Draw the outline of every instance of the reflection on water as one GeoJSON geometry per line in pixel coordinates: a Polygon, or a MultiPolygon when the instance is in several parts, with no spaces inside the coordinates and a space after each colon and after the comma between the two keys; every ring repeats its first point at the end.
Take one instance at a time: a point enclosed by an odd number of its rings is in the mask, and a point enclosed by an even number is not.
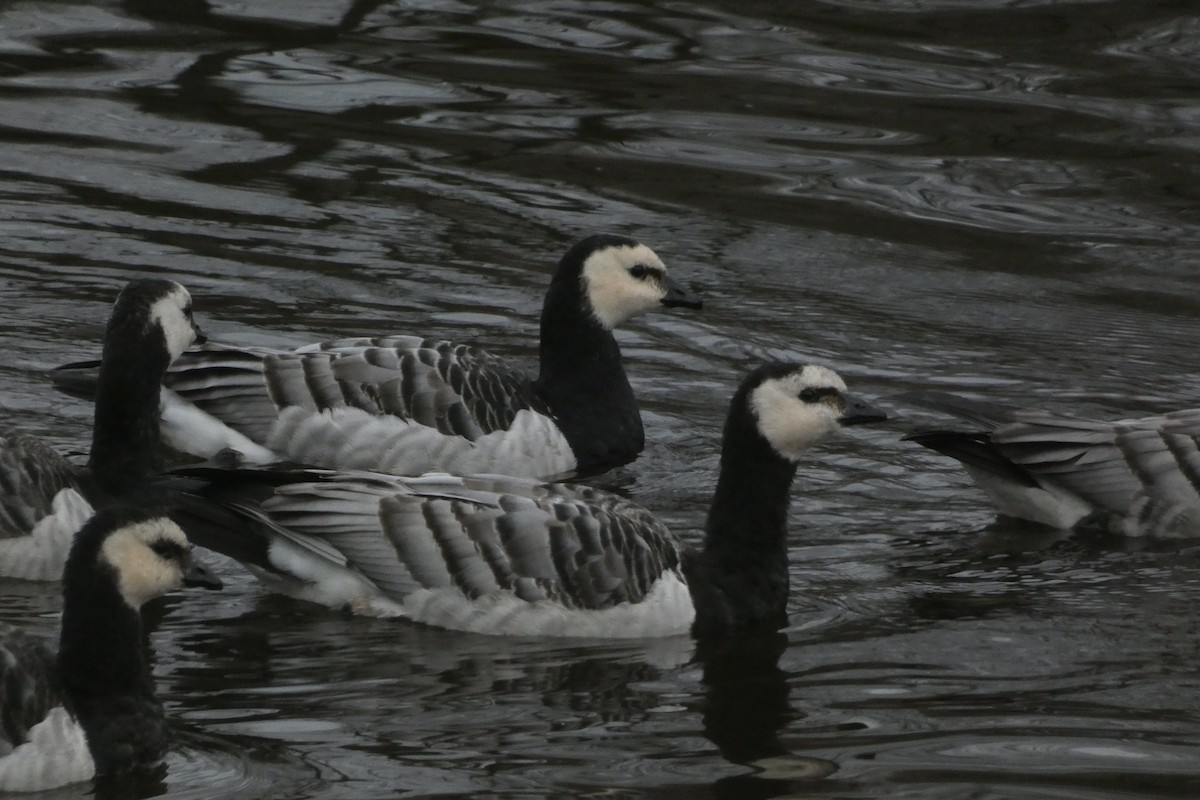
{"type": "MultiPolygon", "coordinates": [[[[627,493],[691,536],[703,522],[727,400],[745,369],[769,357],[834,363],[858,392],[876,398],[931,383],[1054,409],[1117,417],[1197,404],[1195,268],[1200,15],[1173,0],[825,0],[809,3],[322,1],[63,2],[0,6],[0,422],[20,424],[76,456],[87,448],[90,408],[48,390],[45,368],[94,354],[115,289],[135,274],[169,274],[190,286],[205,330],[216,338],[282,345],[342,336],[414,332],[476,342],[532,366],[541,295],[560,252],[589,230],[639,235],[707,299],[702,316],[645,316],[619,334],[650,437],[643,458],[598,481],[627,493]]],[[[98,787],[98,796],[389,798],[399,796],[1190,798],[1200,791],[1196,624],[1200,571],[1195,550],[1092,544],[995,520],[957,466],[898,440],[905,419],[891,429],[855,430],[802,463],[793,506],[791,626],[777,637],[706,644],[500,641],[331,614],[267,597],[232,563],[223,594],[179,594],[155,623],[155,668],[178,741],[162,772],[98,787]]],[[[2,616],[53,637],[58,592],[14,583],[0,587],[2,616]]],[[[91,788],[71,787],[53,797],[85,797],[91,788]]]]}

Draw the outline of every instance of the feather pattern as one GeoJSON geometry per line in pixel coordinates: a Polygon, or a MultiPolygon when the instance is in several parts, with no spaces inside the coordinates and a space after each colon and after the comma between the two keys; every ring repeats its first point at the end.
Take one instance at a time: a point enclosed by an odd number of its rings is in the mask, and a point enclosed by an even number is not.
{"type": "Polygon", "coordinates": [[[35,722],[42,719],[59,701],[59,689],[54,677],[53,664],[54,658],[45,643],[10,625],[0,624],[0,715],[0,755],[7,755],[14,747],[28,738],[29,730],[35,722]]]}
{"type": "Polygon", "coordinates": [[[679,566],[679,542],[644,510],[625,500],[584,488],[489,476],[465,478],[441,475],[406,480],[332,473],[319,482],[288,485],[263,504],[263,511],[282,527],[297,533],[315,535],[330,542],[388,595],[397,600],[418,589],[453,589],[472,600],[497,592],[511,592],[524,601],[549,600],[569,608],[598,610],[643,600],[655,582],[679,566]]]}
{"type": "MultiPolygon", "coordinates": [[[[1112,422],[1068,417],[1037,410],[1011,410],[1001,420],[974,414],[974,422],[990,421],[990,426],[974,431],[922,431],[906,437],[963,462],[972,476],[1005,514],[1068,529],[1083,524],[1123,535],[1159,538],[1200,537],[1200,408],[1112,422]]],[[[961,414],[972,402],[959,397],[951,407],[939,402],[942,395],[935,394],[931,403],[923,394],[906,396],[922,405],[961,414]]]]}
{"type": "Polygon", "coordinates": [[[54,498],[65,487],[78,487],[77,468],[41,439],[14,429],[0,431],[0,541],[26,535],[45,517],[51,513],[54,498]]]}

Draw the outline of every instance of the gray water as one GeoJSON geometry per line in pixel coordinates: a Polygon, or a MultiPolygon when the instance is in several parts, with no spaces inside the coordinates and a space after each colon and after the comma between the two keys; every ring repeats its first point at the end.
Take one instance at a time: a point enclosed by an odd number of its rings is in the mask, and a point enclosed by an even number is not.
{"type": "MultiPolygon", "coordinates": [[[[95,353],[114,293],[135,275],[170,275],[192,289],[200,322],[214,339],[289,344],[350,335],[414,332],[479,343],[534,367],[540,298],[557,257],[582,234],[605,229],[641,237],[707,302],[702,313],[662,312],[630,323],[620,337],[650,440],[640,460],[596,481],[627,493],[691,536],[704,519],[727,402],[742,373],[769,357],[830,363],[858,393],[875,398],[930,385],[1065,411],[1115,417],[1197,405],[1195,257],[1200,240],[1200,9],[1167,0],[837,0],[782,2],[188,0],[67,3],[9,1],[0,7],[0,413],[74,455],[87,451],[91,407],[50,390],[44,370],[95,353]]],[[[171,597],[157,623],[155,672],[177,740],[161,773],[99,788],[98,797],[244,798],[543,797],[644,798],[1193,798],[1200,795],[1199,561],[1194,547],[1093,546],[1025,525],[999,523],[954,464],[899,440],[911,418],[855,430],[813,452],[793,491],[791,625],[780,635],[696,653],[691,640],[622,643],[501,640],[344,616],[265,595],[234,563],[220,563],[227,590],[171,597]]],[[[0,585],[2,617],[52,635],[58,603],[54,587],[0,585]]],[[[50,797],[85,797],[91,787],[71,787],[50,797]]]]}

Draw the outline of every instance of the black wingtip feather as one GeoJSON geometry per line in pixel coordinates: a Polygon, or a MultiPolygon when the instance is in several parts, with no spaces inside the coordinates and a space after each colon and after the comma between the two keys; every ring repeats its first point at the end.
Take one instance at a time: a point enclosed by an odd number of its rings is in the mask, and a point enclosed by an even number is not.
{"type": "Polygon", "coordinates": [[[88,360],[65,364],[50,370],[49,377],[54,387],[65,394],[82,400],[93,401],[97,395],[100,360],[88,360]]]}
{"type": "Polygon", "coordinates": [[[991,441],[987,433],[973,433],[945,430],[930,430],[916,432],[902,437],[906,441],[911,441],[1002,479],[1024,486],[1036,487],[1040,484],[1029,472],[1005,457],[991,441]]]}

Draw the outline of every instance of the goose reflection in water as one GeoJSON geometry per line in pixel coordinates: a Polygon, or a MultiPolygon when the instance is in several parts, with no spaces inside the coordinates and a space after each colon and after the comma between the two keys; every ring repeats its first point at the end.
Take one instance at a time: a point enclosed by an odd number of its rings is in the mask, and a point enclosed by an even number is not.
{"type": "Polygon", "coordinates": [[[781,732],[804,715],[790,705],[787,675],[779,666],[779,661],[788,644],[787,636],[781,632],[701,639],[697,644],[696,661],[702,665],[704,690],[701,708],[704,734],[730,763],[751,767],[753,771],[720,779],[715,784],[715,797],[742,800],[776,797],[821,780],[837,771],[837,764],[828,760],[794,754],[781,739],[781,732]]]}

